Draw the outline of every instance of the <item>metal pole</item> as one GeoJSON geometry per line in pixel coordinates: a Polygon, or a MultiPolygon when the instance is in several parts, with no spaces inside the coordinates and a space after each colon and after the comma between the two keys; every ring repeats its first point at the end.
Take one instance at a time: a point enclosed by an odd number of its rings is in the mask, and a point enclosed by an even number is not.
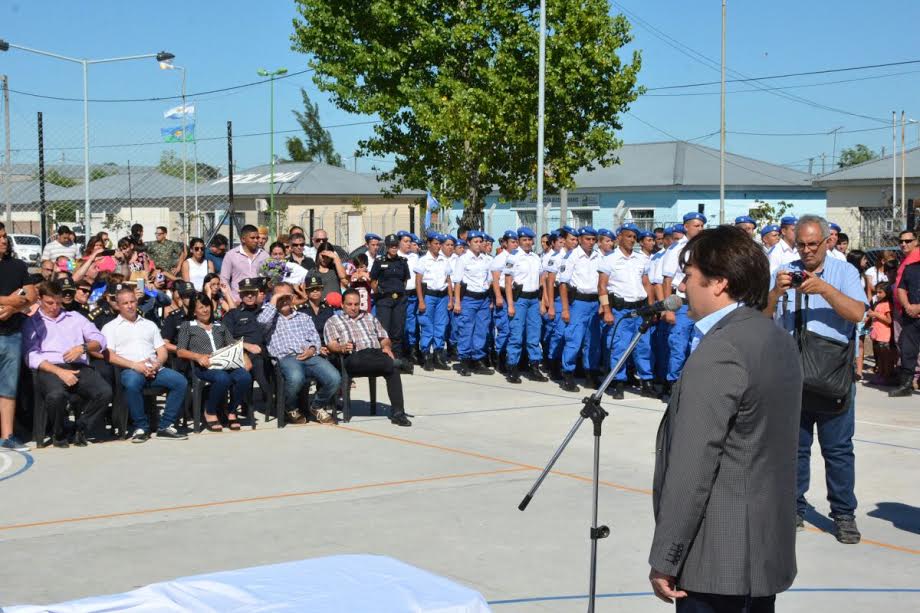
{"type": "MultiPolygon", "coordinates": [[[[197,138],[193,142],[193,149],[194,165],[193,169],[194,191],[194,213],[196,217],[196,236],[201,236],[201,223],[199,207],[198,192],[198,177],[197,138]]],[[[189,232],[191,226],[189,224],[189,232]]]]}
{"type": "Polygon", "coordinates": [[[129,216],[133,221],[133,199],[132,180],[131,167],[130,160],[127,160],[128,182],[129,209],[129,216]]]}
{"type": "Polygon", "coordinates": [[[83,75],[83,80],[84,142],[84,218],[83,222],[84,230],[84,245],[91,233],[90,219],[91,214],[89,184],[90,180],[89,157],[89,137],[88,114],[88,62],[82,59],[83,75]]]}
{"type": "Polygon", "coordinates": [[[43,131],[43,117],[42,112],[37,112],[38,149],[39,179],[39,200],[40,222],[40,241],[43,250],[45,246],[47,234],[47,215],[45,197],[45,175],[44,154],[43,131]]]}
{"type": "Polygon", "coordinates": [[[14,229],[12,223],[12,206],[10,189],[10,185],[12,173],[11,164],[11,146],[10,123],[9,98],[8,79],[6,75],[1,75],[0,79],[2,82],[4,113],[5,150],[3,183],[4,187],[4,200],[5,204],[7,232],[13,233],[14,229]]]}
{"type": "MultiPolygon", "coordinates": [[[[229,202],[228,207],[231,215],[230,218],[229,241],[231,247],[233,243],[233,221],[232,216],[234,199],[233,184],[233,159],[232,136],[232,122],[227,120],[227,133],[228,167],[230,169],[228,181],[228,194],[229,202]]],[[[219,231],[219,226],[215,231],[219,231]]]]}
{"type": "Polygon", "coordinates": [[[726,0],[722,0],[721,57],[720,124],[720,197],[719,224],[725,224],[725,160],[726,138],[726,94],[725,83],[726,65],[725,61],[726,57],[726,0]]]}
{"type": "Polygon", "coordinates": [[[897,126],[896,111],[892,111],[892,161],[893,165],[892,170],[892,222],[895,223],[898,217],[898,204],[897,181],[897,126]]]}
{"type": "Polygon", "coordinates": [[[832,158],[832,170],[836,164],[836,153],[837,135],[838,131],[844,127],[842,126],[832,130],[834,137],[833,141],[832,158]]]}
{"type": "Polygon", "coordinates": [[[545,64],[546,14],[546,0],[541,0],[540,5],[539,46],[538,109],[537,177],[536,186],[537,195],[536,212],[536,233],[539,237],[543,232],[544,218],[544,128],[545,98],[545,64]]]}
{"type": "Polygon", "coordinates": [[[189,230],[190,226],[188,218],[187,199],[187,144],[188,140],[187,127],[186,84],[186,70],[182,67],[182,108],[183,126],[182,130],[183,140],[183,159],[182,163],[183,175],[183,225],[182,229],[183,233],[183,242],[187,244],[189,237],[189,230]]]}
{"type": "Polygon", "coordinates": [[[568,194],[568,190],[563,187],[560,191],[560,210],[559,208],[560,220],[559,227],[565,226],[567,221],[568,194]]]}
{"type": "Polygon", "coordinates": [[[902,110],[901,117],[901,125],[902,129],[901,138],[901,151],[902,163],[901,186],[901,210],[902,220],[901,227],[906,229],[907,221],[907,213],[908,201],[906,193],[906,120],[905,111],[902,110]]]}
{"type": "Polygon", "coordinates": [[[273,92],[274,74],[272,74],[270,81],[270,208],[270,214],[269,223],[270,229],[274,228],[273,241],[279,232],[278,226],[279,220],[275,210],[274,195],[274,168],[275,164],[274,155],[274,128],[273,113],[274,109],[273,98],[273,92]]]}

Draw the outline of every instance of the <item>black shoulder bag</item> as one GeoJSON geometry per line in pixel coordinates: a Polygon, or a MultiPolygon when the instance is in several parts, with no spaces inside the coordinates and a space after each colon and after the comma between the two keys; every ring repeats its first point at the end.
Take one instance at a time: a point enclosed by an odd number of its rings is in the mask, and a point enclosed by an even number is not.
{"type": "Polygon", "coordinates": [[[803,373],[803,410],[822,413],[837,414],[845,412],[848,407],[855,375],[854,361],[855,355],[855,332],[848,342],[843,342],[820,335],[807,329],[808,296],[805,294],[804,309],[802,307],[802,294],[797,291],[794,336],[798,346],[802,361],[803,373]]]}

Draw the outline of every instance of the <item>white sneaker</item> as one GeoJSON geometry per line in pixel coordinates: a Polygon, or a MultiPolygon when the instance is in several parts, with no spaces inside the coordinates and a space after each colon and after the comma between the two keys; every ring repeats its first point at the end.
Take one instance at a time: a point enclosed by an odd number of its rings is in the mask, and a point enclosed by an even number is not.
{"type": "Polygon", "coordinates": [[[133,433],[131,439],[131,443],[142,443],[146,442],[149,438],[149,436],[145,430],[138,428],[133,433]]]}

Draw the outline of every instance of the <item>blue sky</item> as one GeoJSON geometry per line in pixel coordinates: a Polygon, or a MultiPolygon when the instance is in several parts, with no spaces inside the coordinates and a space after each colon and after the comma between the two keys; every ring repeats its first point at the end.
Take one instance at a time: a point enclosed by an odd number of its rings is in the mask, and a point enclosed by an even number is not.
{"type": "MultiPolygon", "coordinates": [[[[256,3],[232,0],[170,4],[107,1],[4,0],[0,5],[0,39],[76,57],[100,58],[169,50],[176,55],[176,63],[189,69],[188,92],[198,92],[258,80],[256,69],[285,67],[292,72],[306,68],[307,58],[290,50],[294,3],[284,0],[256,3]]],[[[920,21],[920,3],[903,1],[759,2],[729,0],[728,67],[750,77],[918,59],[920,51],[912,49],[913,26],[920,21]]],[[[612,2],[613,12],[623,7],[648,25],[633,21],[634,47],[643,50],[642,84],[653,87],[718,80],[718,71],[673,48],[684,45],[718,62],[720,50],[720,0],[657,0],[612,2]],[[670,45],[652,27],[673,38],[670,45]]],[[[777,80],[772,86],[804,85],[903,72],[890,77],[783,91],[860,115],[888,120],[895,109],[920,119],[920,64],[894,68],[777,80]]],[[[175,101],[91,105],[92,145],[128,145],[93,149],[93,162],[152,163],[167,146],[157,143],[160,129],[172,123],[161,116],[175,101]]],[[[794,102],[763,91],[732,93],[728,99],[728,131],[786,133],[842,131],[884,127],[881,123],[794,102]]],[[[269,137],[240,135],[268,131],[269,86],[261,85],[232,92],[197,97],[199,139],[222,136],[228,119],[234,122],[236,160],[240,168],[268,161],[269,137]]],[[[682,139],[700,138],[719,129],[719,95],[643,96],[623,119],[625,142],[669,140],[660,130],[682,139]]],[[[82,162],[82,103],[46,100],[12,93],[13,162],[33,162],[35,111],[43,112],[49,160],[82,162]]],[[[179,94],[180,73],[159,70],[152,59],[95,66],[90,69],[90,98],[142,98],[179,94]]],[[[13,50],[0,55],[0,72],[9,75],[12,90],[75,98],[82,97],[81,67],[13,50]]],[[[732,152],[778,163],[794,163],[803,171],[812,156],[819,171],[823,151],[830,169],[833,136],[775,137],[729,134],[728,147],[732,152]]],[[[299,87],[304,86],[319,105],[323,124],[336,125],[369,120],[337,110],[313,84],[308,74],[275,82],[276,131],[297,128],[290,110],[300,107],[299,87]]],[[[837,150],[862,142],[877,150],[891,147],[890,129],[838,135],[837,150]]],[[[350,158],[358,140],[370,133],[369,125],[330,128],[337,150],[350,158]]],[[[203,140],[198,145],[200,161],[226,166],[225,144],[203,140]]],[[[718,85],[698,89],[651,92],[664,94],[718,92],[718,85]]],[[[359,159],[357,169],[388,168],[389,163],[359,159]]],[[[718,135],[695,141],[718,148],[718,135]]],[[[917,145],[917,125],[908,130],[908,141],[917,145]]],[[[729,91],[751,89],[750,84],[729,84],[729,91]]],[[[284,134],[276,136],[276,151],[283,151],[284,134]]]]}

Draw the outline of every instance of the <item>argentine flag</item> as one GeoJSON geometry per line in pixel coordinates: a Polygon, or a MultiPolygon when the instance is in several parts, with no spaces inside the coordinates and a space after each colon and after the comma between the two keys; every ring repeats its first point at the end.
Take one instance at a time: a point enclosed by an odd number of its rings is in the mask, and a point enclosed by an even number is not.
{"type": "Polygon", "coordinates": [[[426,207],[425,226],[426,234],[431,224],[431,215],[433,211],[439,210],[440,206],[439,202],[434,198],[429,189],[426,193],[426,207]]]}
{"type": "Polygon", "coordinates": [[[184,117],[193,116],[195,113],[195,104],[186,104],[174,107],[166,111],[164,114],[164,119],[181,119],[184,117]]]}

